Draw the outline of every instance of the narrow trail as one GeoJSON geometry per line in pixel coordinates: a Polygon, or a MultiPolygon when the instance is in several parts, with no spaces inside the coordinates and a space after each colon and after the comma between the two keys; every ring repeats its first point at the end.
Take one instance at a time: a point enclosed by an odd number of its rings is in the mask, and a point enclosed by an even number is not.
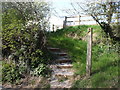
{"type": "Polygon", "coordinates": [[[72,83],[74,80],[74,71],[72,67],[73,67],[72,62],[72,61],[68,55],[67,53],[62,50],[58,48],[54,48],[50,47],[48,48],[50,52],[54,54],[56,57],[54,61],[50,67],[52,70],[52,75],[50,79],[50,82],[51,88],[71,88],[72,84],[72,83]]]}

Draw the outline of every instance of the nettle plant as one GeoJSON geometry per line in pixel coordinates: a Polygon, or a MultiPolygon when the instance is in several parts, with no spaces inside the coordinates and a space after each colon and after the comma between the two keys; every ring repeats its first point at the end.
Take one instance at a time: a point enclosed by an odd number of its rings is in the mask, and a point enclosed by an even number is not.
{"type": "MultiPolygon", "coordinates": [[[[49,4],[45,2],[37,2],[39,3],[33,2],[6,2],[2,3],[3,8],[2,23],[3,30],[2,33],[2,41],[3,45],[2,47],[3,59],[7,59],[6,60],[8,65],[8,60],[13,62],[11,63],[14,64],[13,69],[14,69],[18,66],[19,69],[18,70],[22,67],[25,72],[28,73],[35,68],[37,68],[40,63],[46,64],[45,63],[44,56],[43,58],[44,52],[43,54],[42,50],[45,44],[45,36],[44,31],[48,28],[49,12],[50,11],[49,4]]],[[[4,73],[6,66],[5,64],[3,67],[3,74],[7,74],[5,73],[4,73]]],[[[11,72],[11,69],[7,70],[11,72]]],[[[6,67],[10,66],[11,67],[13,66],[9,65],[6,67]]],[[[6,77],[3,77],[3,81],[4,79],[6,77]]],[[[12,74],[14,74],[13,72],[12,74]]],[[[7,81],[6,79],[5,81],[7,81]]]]}

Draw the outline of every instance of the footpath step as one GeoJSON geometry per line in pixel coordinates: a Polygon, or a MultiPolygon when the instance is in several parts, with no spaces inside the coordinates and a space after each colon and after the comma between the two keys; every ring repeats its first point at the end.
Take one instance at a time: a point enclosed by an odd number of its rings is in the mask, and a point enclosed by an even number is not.
{"type": "Polygon", "coordinates": [[[73,75],[73,73],[74,75],[73,70],[68,68],[69,69],[57,69],[53,72],[56,74],[67,75],[73,75]]]}
{"type": "Polygon", "coordinates": [[[57,68],[72,68],[74,66],[71,64],[57,64],[57,68]]]}
{"type": "Polygon", "coordinates": [[[54,48],[48,47],[47,49],[51,51],[55,51],[53,52],[57,51],[61,51],[60,50],[59,48],[54,48]]]}
{"type": "Polygon", "coordinates": [[[55,62],[60,63],[65,63],[70,62],[71,64],[72,60],[65,58],[59,58],[61,59],[56,59],[55,62]]]}
{"type": "Polygon", "coordinates": [[[62,73],[60,72],[58,73],[59,72],[55,73],[55,76],[59,76],[66,77],[73,77],[74,73],[72,72],[66,72],[62,73]]]}
{"type": "Polygon", "coordinates": [[[60,56],[60,54],[58,57],[59,59],[64,58],[68,58],[66,59],[70,58],[68,55],[60,56]]]}
{"type": "Polygon", "coordinates": [[[62,73],[67,72],[73,72],[75,71],[71,68],[64,68],[62,69],[56,69],[55,72],[64,72],[62,73]]]}
{"type": "Polygon", "coordinates": [[[60,52],[58,53],[54,53],[60,56],[66,56],[68,54],[66,53],[60,52]]]}
{"type": "Polygon", "coordinates": [[[62,82],[57,81],[53,81],[49,84],[51,84],[51,88],[70,88],[71,86],[70,82],[71,81],[67,80],[62,82]]]}
{"type": "Polygon", "coordinates": [[[56,50],[52,51],[54,50],[51,50],[54,55],[61,56],[68,57],[67,54],[68,53],[61,52],[58,50],[54,51],[56,50]]]}

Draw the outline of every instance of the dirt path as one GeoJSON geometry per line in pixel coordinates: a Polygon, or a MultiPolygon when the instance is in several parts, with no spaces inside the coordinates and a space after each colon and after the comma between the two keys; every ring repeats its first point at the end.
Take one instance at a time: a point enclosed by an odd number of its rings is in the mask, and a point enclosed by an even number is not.
{"type": "Polygon", "coordinates": [[[51,68],[53,72],[52,71],[52,75],[50,79],[50,84],[51,88],[70,88],[72,85],[74,74],[74,70],[72,69],[73,65],[72,67],[72,62],[70,58],[67,54],[67,53],[63,51],[58,48],[53,48],[49,47],[48,49],[49,49],[51,53],[53,53],[56,57],[56,58],[52,65],[50,65],[50,69],[51,68]]]}

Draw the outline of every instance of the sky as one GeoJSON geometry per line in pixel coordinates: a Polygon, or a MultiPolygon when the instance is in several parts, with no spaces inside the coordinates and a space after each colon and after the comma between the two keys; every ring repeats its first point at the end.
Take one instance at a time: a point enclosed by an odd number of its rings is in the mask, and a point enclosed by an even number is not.
{"type": "Polygon", "coordinates": [[[57,15],[61,16],[65,16],[67,14],[63,12],[62,13],[62,9],[69,8],[71,8],[70,3],[70,1],[63,0],[65,1],[61,0],[53,0],[52,2],[52,6],[55,10],[56,12],[57,10],[57,15]]]}
{"type": "Polygon", "coordinates": [[[59,16],[64,16],[69,15],[65,13],[61,10],[66,9],[73,9],[70,3],[75,1],[78,2],[84,2],[86,0],[51,0],[53,8],[56,8],[54,9],[58,12],[59,16]]]}
{"type": "Polygon", "coordinates": [[[70,0],[51,0],[51,3],[52,3],[52,8],[54,8],[52,9],[53,12],[52,13],[50,20],[52,26],[54,23],[55,25],[62,25],[63,24],[64,17],[63,16],[66,16],[66,13],[62,12],[62,9],[64,9],[64,8],[70,8],[71,6],[70,6],[70,0]],[[53,10],[53,9],[55,9],[53,10]],[[54,11],[55,10],[55,11],[54,11]],[[62,17],[62,18],[61,18],[62,17]]]}

